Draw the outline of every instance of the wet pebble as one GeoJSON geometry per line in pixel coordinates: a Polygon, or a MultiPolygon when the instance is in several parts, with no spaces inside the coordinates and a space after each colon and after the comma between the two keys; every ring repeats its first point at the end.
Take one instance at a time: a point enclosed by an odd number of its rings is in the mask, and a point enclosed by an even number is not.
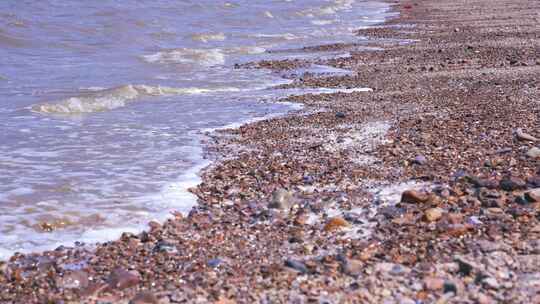
{"type": "Polygon", "coordinates": [[[344,218],[338,217],[332,217],[334,218],[330,218],[326,223],[324,227],[324,231],[328,231],[327,232],[339,230],[350,226],[350,225],[344,218]]]}

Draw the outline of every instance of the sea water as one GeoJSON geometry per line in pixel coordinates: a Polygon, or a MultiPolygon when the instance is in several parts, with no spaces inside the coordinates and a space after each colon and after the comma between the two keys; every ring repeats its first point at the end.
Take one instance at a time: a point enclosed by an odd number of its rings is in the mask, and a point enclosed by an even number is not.
{"type": "MultiPolygon", "coordinates": [[[[285,52],[266,52],[339,42],[359,42],[363,38],[354,35],[354,29],[382,22],[388,15],[389,5],[373,1],[335,0],[246,0],[227,1],[205,0],[104,0],[100,1],[60,0],[27,1],[5,0],[0,2],[0,259],[13,253],[50,249],[61,244],[72,245],[74,241],[97,242],[117,238],[122,231],[139,231],[152,219],[163,220],[173,211],[188,212],[197,200],[186,190],[198,184],[198,171],[206,165],[201,144],[201,131],[289,111],[292,106],[270,102],[287,93],[270,88],[288,81],[268,70],[234,68],[234,64],[298,55],[285,52]]],[[[314,65],[311,72],[349,73],[347,71],[314,65]]],[[[323,89],[315,92],[327,93],[332,91],[323,89]]],[[[344,56],[348,54],[325,54],[332,56],[344,56]]]]}

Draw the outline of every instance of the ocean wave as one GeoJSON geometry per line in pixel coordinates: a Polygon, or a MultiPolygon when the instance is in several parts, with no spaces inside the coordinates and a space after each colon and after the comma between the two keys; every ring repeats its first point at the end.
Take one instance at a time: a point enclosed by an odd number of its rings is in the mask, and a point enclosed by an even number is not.
{"type": "Polygon", "coordinates": [[[214,89],[198,88],[175,88],[158,86],[138,85],[127,85],[108,89],[95,91],[84,95],[69,98],[56,102],[37,104],[31,107],[31,111],[47,114],[81,114],[99,112],[110,110],[123,107],[131,102],[144,97],[166,96],[188,94],[202,94],[216,92],[230,92],[239,91],[239,88],[218,88],[214,89]]]}
{"type": "Polygon", "coordinates": [[[322,20],[315,20],[311,21],[311,24],[316,25],[329,25],[335,23],[335,21],[333,20],[326,20],[320,19],[322,20]]]}
{"type": "Polygon", "coordinates": [[[194,34],[191,36],[192,40],[196,41],[200,41],[206,43],[210,41],[224,41],[227,39],[226,38],[225,34],[221,33],[202,33],[200,34],[194,34]]]}
{"type": "Polygon", "coordinates": [[[294,34],[290,33],[286,33],[282,34],[256,34],[252,35],[252,37],[259,38],[271,38],[275,39],[292,40],[302,38],[294,34]]]}
{"type": "Polygon", "coordinates": [[[266,52],[266,50],[264,47],[254,46],[243,46],[239,47],[234,47],[226,50],[227,53],[232,53],[246,55],[250,55],[261,54],[266,52]]]}
{"type": "Polygon", "coordinates": [[[225,62],[225,55],[222,49],[214,48],[216,49],[197,49],[181,48],[179,49],[167,50],[148,55],[142,56],[143,60],[150,63],[175,64],[197,64],[207,66],[223,65],[225,62]]]}
{"type": "Polygon", "coordinates": [[[186,48],[161,51],[153,54],[141,56],[143,60],[149,63],[170,64],[194,64],[208,67],[213,66],[221,65],[225,64],[227,55],[232,55],[236,54],[247,55],[261,54],[267,51],[264,47],[256,46],[239,46],[237,47],[206,49],[190,49],[186,48]]]}
{"type": "Polygon", "coordinates": [[[357,1],[353,0],[335,0],[332,4],[320,7],[307,9],[300,12],[299,11],[299,15],[309,17],[329,15],[333,15],[341,11],[348,10],[352,9],[353,4],[357,1]]]}

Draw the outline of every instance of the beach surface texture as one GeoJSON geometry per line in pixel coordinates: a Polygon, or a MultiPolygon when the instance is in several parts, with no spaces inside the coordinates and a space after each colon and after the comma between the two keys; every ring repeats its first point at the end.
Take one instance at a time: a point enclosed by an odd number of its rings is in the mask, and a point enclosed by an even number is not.
{"type": "Polygon", "coordinates": [[[250,123],[235,129],[223,129],[208,134],[207,155],[217,161],[203,172],[202,183],[190,190],[198,197],[198,205],[186,216],[179,213],[164,223],[151,222],[147,231],[139,234],[126,233],[118,240],[93,246],[61,247],[53,251],[31,254],[18,254],[0,265],[0,303],[406,303],[540,303],[540,74],[540,1],[521,0],[425,1],[392,1],[396,17],[379,26],[358,30],[358,35],[368,37],[368,43],[324,45],[297,50],[302,53],[332,50],[349,52],[350,57],[297,59],[256,62],[242,65],[251,69],[264,68],[288,75],[293,81],[282,88],[337,88],[339,92],[325,91],[290,97],[282,101],[305,104],[304,108],[289,115],[250,123]],[[354,73],[334,74],[302,73],[302,66],[327,65],[354,73]]]}

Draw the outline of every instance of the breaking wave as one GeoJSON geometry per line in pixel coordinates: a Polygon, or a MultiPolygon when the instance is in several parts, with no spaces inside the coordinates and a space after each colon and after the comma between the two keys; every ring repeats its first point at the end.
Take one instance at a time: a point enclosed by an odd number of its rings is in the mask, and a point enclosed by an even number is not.
{"type": "Polygon", "coordinates": [[[234,92],[240,90],[236,88],[219,88],[215,89],[197,88],[175,88],[159,86],[137,85],[127,85],[109,89],[99,90],[84,95],[68,98],[57,102],[37,104],[31,107],[31,111],[48,114],[79,114],[101,112],[111,110],[125,106],[131,102],[144,97],[166,96],[188,94],[202,94],[216,92],[234,92]]]}
{"type": "Polygon", "coordinates": [[[356,1],[354,0],[335,0],[333,4],[320,7],[316,8],[310,8],[303,11],[299,12],[299,15],[304,16],[311,17],[318,16],[333,15],[341,11],[348,10],[352,9],[353,5],[356,1]]]}
{"type": "Polygon", "coordinates": [[[194,34],[190,37],[195,41],[200,41],[206,43],[210,41],[222,41],[226,40],[226,38],[225,34],[221,33],[205,33],[201,34],[194,34]]]}
{"type": "Polygon", "coordinates": [[[225,53],[220,49],[198,49],[180,48],[182,49],[177,49],[162,51],[152,54],[142,56],[143,60],[150,63],[175,64],[197,64],[207,66],[223,65],[225,62],[225,53]]]}

